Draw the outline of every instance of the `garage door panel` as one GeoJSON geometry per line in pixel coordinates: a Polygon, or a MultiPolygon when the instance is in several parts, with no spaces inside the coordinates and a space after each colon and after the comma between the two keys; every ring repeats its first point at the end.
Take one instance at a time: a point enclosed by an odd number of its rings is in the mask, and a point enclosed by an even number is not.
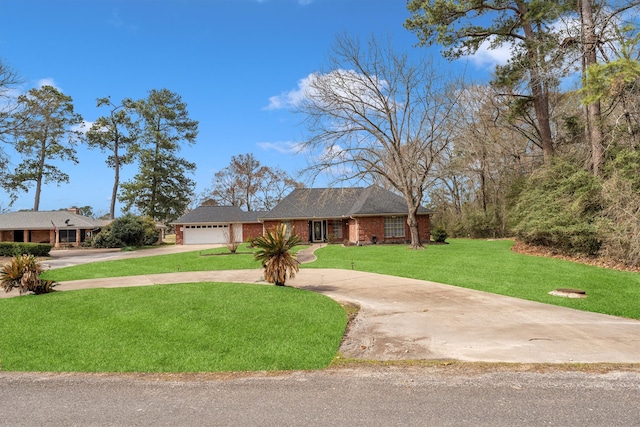
{"type": "MultiPolygon", "coordinates": [[[[183,238],[184,244],[223,244],[228,242],[229,224],[218,224],[216,225],[197,225],[185,226],[183,233],[183,238]]],[[[237,225],[233,227],[234,233],[235,242],[242,242],[242,225],[237,225]]]]}

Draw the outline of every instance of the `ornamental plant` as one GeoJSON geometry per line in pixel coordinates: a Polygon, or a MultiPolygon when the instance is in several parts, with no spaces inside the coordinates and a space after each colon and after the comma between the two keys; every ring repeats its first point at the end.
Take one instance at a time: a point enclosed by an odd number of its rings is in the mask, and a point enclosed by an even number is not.
{"type": "Polygon", "coordinates": [[[53,292],[53,288],[57,285],[54,281],[48,280],[42,280],[39,276],[42,271],[42,269],[35,256],[29,254],[25,254],[13,257],[11,261],[5,264],[0,271],[0,285],[7,293],[17,287],[21,295],[28,292],[32,292],[35,294],[41,294],[53,292]]]}
{"type": "Polygon", "coordinates": [[[287,238],[287,229],[285,223],[273,228],[267,230],[264,235],[254,239],[254,246],[259,249],[254,254],[255,259],[261,261],[261,265],[265,270],[265,280],[278,286],[285,286],[286,278],[295,278],[295,273],[299,271],[299,263],[296,258],[290,251],[301,242],[300,237],[292,234],[287,238]]]}

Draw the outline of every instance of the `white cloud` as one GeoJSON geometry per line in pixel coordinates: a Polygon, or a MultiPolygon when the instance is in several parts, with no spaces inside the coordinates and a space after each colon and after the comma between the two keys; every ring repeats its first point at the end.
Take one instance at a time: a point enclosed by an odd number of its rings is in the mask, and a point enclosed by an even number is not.
{"type": "Polygon", "coordinates": [[[498,47],[490,49],[489,47],[490,43],[486,41],[481,44],[478,50],[472,55],[466,57],[479,67],[485,67],[491,69],[495,68],[496,65],[505,65],[511,57],[511,46],[508,44],[504,44],[498,47]]]}
{"type": "Polygon", "coordinates": [[[53,87],[58,90],[61,91],[61,90],[56,84],[53,78],[43,78],[45,79],[41,79],[36,82],[36,86],[39,90],[40,89],[45,86],[49,86],[53,87]]]}
{"type": "Polygon", "coordinates": [[[75,132],[80,132],[84,134],[86,134],[89,130],[93,124],[93,122],[85,121],[83,121],[83,122],[77,125],[72,126],[71,130],[75,132]]]}
{"type": "Polygon", "coordinates": [[[308,76],[298,81],[298,87],[290,91],[282,93],[281,95],[273,96],[269,98],[269,105],[263,109],[268,110],[285,109],[299,105],[306,97],[309,92],[313,79],[316,78],[316,74],[309,74],[308,76]]]}
{"type": "Polygon", "coordinates": [[[93,122],[83,121],[83,122],[77,125],[72,126],[70,129],[72,133],[70,137],[70,140],[76,143],[78,143],[81,141],[81,137],[75,133],[77,132],[83,134],[81,135],[86,135],[87,131],[90,129],[93,124],[93,122]]]}
{"type": "MultiPolygon", "coordinates": [[[[297,88],[269,98],[269,105],[263,109],[267,110],[284,109],[298,106],[308,98],[314,95],[314,102],[322,103],[324,98],[356,99],[358,103],[366,99],[368,104],[380,107],[380,101],[374,93],[378,92],[370,85],[370,79],[365,77],[353,70],[338,69],[325,74],[312,73],[298,81],[297,88]]],[[[378,79],[373,82],[379,89],[383,90],[389,85],[386,81],[378,79]]]]}
{"type": "Polygon", "coordinates": [[[319,158],[322,162],[326,162],[331,163],[337,160],[341,161],[347,159],[347,152],[339,145],[336,144],[329,147],[323,148],[322,153],[319,154],[319,158]]]}
{"type": "Polygon", "coordinates": [[[298,154],[306,151],[303,145],[299,143],[288,141],[283,142],[259,142],[257,145],[264,150],[271,151],[276,151],[283,154],[298,154]]]}

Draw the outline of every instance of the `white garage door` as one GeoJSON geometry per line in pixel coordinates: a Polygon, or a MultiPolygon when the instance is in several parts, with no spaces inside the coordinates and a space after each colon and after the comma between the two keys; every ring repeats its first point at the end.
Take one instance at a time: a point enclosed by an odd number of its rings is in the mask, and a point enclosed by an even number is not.
{"type": "MultiPolygon", "coordinates": [[[[223,244],[228,242],[229,224],[225,224],[223,225],[190,225],[184,226],[183,235],[184,244],[223,244]]],[[[242,226],[239,224],[233,227],[236,241],[241,242],[242,240],[242,226]]]]}

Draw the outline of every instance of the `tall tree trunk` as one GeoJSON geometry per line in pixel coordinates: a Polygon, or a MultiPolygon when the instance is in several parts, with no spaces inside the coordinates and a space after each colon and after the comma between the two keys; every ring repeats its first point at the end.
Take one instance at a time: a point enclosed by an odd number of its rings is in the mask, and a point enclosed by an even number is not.
{"type": "Polygon", "coordinates": [[[531,71],[531,87],[533,99],[536,118],[538,123],[541,141],[540,141],[543,152],[543,156],[545,164],[548,164],[554,156],[555,152],[552,136],[549,115],[549,99],[548,94],[545,90],[538,72],[536,71],[531,71]]]}
{"type": "Polygon", "coordinates": [[[530,62],[528,69],[530,80],[529,84],[537,123],[540,136],[540,143],[543,153],[544,163],[548,164],[554,156],[554,148],[551,129],[549,113],[549,96],[540,70],[544,65],[544,59],[539,55],[536,36],[531,24],[526,18],[528,11],[527,5],[521,1],[516,1],[522,20],[522,27],[525,35],[527,46],[527,51],[530,62]]]}
{"type": "Polygon", "coordinates": [[[40,156],[38,164],[38,169],[36,181],[36,187],[35,192],[34,205],[33,210],[38,212],[39,208],[40,200],[42,185],[44,168],[46,157],[46,142],[44,142],[41,147],[40,156]]]}
{"type": "Polygon", "coordinates": [[[481,204],[483,213],[486,214],[487,210],[487,195],[486,180],[487,158],[486,147],[483,141],[482,146],[480,162],[481,161],[480,173],[481,195],[481,204]]]}
{"type": "Polygon", "coordinates": [[[110,207],[110,211],[109,216],[111,220],[115,219],[115,207],[117,195],[119,184],[119,160],[116,154],[115,167],[115,173],[114,184],[113,186],[110,207]]]}
{"type": "Polygon", "coordinates": [[[116,135],[116,139],[114,145],[114,182],[111,199],[109,217],[111,220],[115,219],[115,207],[117,195],[119,184],[119,176],[120,162],[118,149],[119,145],[118,137],[120,136],[116,135]]]}
{"type": "Polygon", "coordinates": [[[36,183],[35,195],[34,202],[33,211],[38,211],[39,209],[40,197],[41,189],[42,177],[42,173],[40,173],[37,178],[36,183]]]}
{"type": "MultiPolygon", "coordinates": [[[[587,105],[585,121],[586,125],[585,130],[587,138],[591,146],[592,170],[594,174],[599,177],[604,158],[603,135],[601,117],[601,105],[599,99],[587,105]]],[[[590,0],[578,0],[580,4],[580,8],[582,23],[584,77],[588,77],[589,67],[597,63],[597,43],[598,39],[595,30],[595,24],[593,18],[593,13],[590,0]]]]}

